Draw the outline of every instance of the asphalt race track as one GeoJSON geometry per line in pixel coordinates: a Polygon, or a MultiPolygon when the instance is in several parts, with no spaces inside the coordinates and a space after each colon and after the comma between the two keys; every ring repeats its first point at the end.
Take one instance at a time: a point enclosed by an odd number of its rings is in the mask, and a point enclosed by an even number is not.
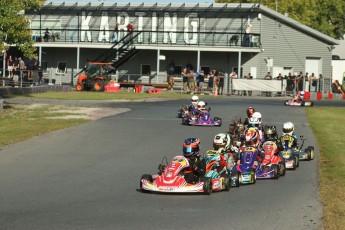
{"type": "MultiPolygon", "coordinates": [[[[122,107],[131,108],[130,112],[120,114],[83,125],[54,132],[3,148],[0,152],[0,230],[17,229],[34,230],[75,229],[200,229],[320,229],[322,225],[322,206],[319,199],[317,175],[318,150],[313,135],[306,119],[304,108],[292,107],[285,107],[280,99],[262,99],[228,97],[211,99],[206,102],[212,107],[211,115],[223,118],[223,127],[190,127],[181,125],[181,120],[176,117],[176,112],[181,105],[189,103],[188,99],[149,103],[104,103],[103,106],[122,107]],[[247,106],[252,106],[263,114],[263,124],[275,124],[280,131],[284,121],[292,121],[295,125],[295,132],[309,139],[306,144],[315,146],[316,157],[314,161],[300,163],[300,167],[295,171],[288,171],[286,175],[276,180],[260,180],[255,184],[232,189],[228,192],[221,192],[205,195],[143,194],[139,189],[139,180],[142,174],[157,172],[157,166],[165,155],[170,161],[174,156],[181,154],[183,140],[188,137],[200,137],[202,152],[212,148],[212,141],[215,134],[227,131],[230,121],[235,118],[244,117],[247,106]]],[[[343,106],[343,103],[335,103],[336,106],[343,106]]]]}

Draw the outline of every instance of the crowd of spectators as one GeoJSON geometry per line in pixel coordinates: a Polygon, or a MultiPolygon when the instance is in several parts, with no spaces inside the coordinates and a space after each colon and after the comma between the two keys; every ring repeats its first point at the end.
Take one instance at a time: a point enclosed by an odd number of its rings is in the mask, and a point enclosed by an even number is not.
{"type": "MultiPolygon", "coordinates": [[[[10,79],[15,83],[17,83],[21,78],[23,82],[28,82],[32,81],[34,76],[36,76],[40,78],[42,78],[43,74],[42,73],[42,68],[38,65],[38,61],[37,58],[27,59],[20,57],[13,56],[9,53],[5,62],[6,66],[5,67],[5,78],[9,78],[10,79]]],[[[38,79],[39,83],[43,79],[38,79]]]]}

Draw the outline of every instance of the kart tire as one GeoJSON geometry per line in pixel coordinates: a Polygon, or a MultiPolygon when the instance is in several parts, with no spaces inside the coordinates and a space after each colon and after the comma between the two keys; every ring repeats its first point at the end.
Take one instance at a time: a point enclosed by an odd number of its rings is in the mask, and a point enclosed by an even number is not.
{"type": "Polygon", "coordinates": [[[292,166],[292,170],[295,170],[296,168],[296,157],[290,157],[289,160],[292,160],[293,163],[292,164],[293,168],[292,166]]]}
{"type": "Polygon", "coordinates": [[[280,169],[280,176],[285,176],[286,172],[286,170],[285,163],[283,162],[279,164],[281,165],[280,169]]]}
{"type": "Polygon", "coordinates": [[[284,103],[285,106],[289,105],[288,104],[288,100],[285,100],[284,103]]]}
{"type": "Polygon", "coordinates": [[[79,83],[76,87],[76,90],[79,91],[83,91],[84,89],[84,82],[79,83]]]}
{"type": "Polygon", "coordinates": [[[143,174],[140,180],[140,187],[140,188],[143,193],[148,193],[148,191],[144,189],[142,189],[142,181],[141,180],[144,179],[148,181],[153,182],[153,180],[152,175],[148,174],[144,174],[144,176],[143,174]]]}
{"type": "Polygon", "coordinates": [[[186,119],[184,118],[182,118],[182,124],[184,125],[188,125],[188,123],[186,119]]]}
{"type": "Polygon", "coordinates": [[[310,101],[310,107],[313,107],[313,103],[314,102],[310,101]]]}
{"type": "Polygon", "coordinates": [[[311,159],[311,151],[308,147],[306,150],[305,148],[305,153],[307,156],[307,160],[310,161],[311,159]]]}
{"type": "Polygon", "coordinates": [[[276,179],[280,178],[279,177],[279,168],[277,164],[273,164],[271,167],[273,170],[274,174],[273,178],[276,179]]]}
{"type": "Polygon", "coordinates": [[[231,181],[233,186],[235,187],[239,187],[240,185],[240,173],[237,171],[232,171],[231,174],[231,181]]]}
{"type": "Polygon", "coordinates": [[[306,105],[304,101],[302,101],[301,104],[301,106],[305,106],[306,105]]]}
{"type": "Polygon", "coordinates": [[[256,174],[255,169],[251,168],[247,170],[249,171],[247,172],[251,172],[252,174],[252,184],[255,184],[256,182],[256,174]]]}
{"type": "Polygon", "coordinates": [[[231,178],[229,174],[225,174],[221,176],[225,177],[224,178],[224,182],[223,180],[224,184],[224,191],[229,191],[231,187],[231,178]]]}
{"type": "Polygon", "coordinates": [[[295,155],[296,161],[296,168],[300,167],[299,166],[299,155],[297,155],[299,154],[295,155]]]}
{"type": "Polygon", "coordinates": [[[311,152],[311,160],[314,160],[315,156],[315,153],[314,148],[315,147],[311,146],[306,147],[309,148],[311,152]]]}
{"type": "Polygon", "coordinates": [[[216,126],[221,126],[222,124],[222,119],[218,117],[214,117],[214,122],[217,122],[219,124],[216,126]]]}
{"type": "Polygon", "coordinates": [[[204,194],[206,195],[210,195],[212,192],[212,180],[211,178],[203,177],[201,181],[203,182],[203,186],[204,194]]]}

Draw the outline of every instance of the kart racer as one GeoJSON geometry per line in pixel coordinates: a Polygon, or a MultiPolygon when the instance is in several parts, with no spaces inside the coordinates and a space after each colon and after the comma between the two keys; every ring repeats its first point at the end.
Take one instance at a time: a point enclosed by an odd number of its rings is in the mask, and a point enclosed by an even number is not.
{"type": "Polygon", "coordinates": [[[255,110],[253,107],[248,107],[246,112],[247,114],[247,116],[244,121],[244,125],[247,126],[248,126],[249,122],[249,120],[252,116],[254,114],[255,110]]]}
{"type": "Polygon", "coordinates": [[[272,143],[273,142],[276,146],[277,147],[275,155],[276,153],[276,156],[279,152],[283,150],[283,147],[280,139],[278,138],[276,126],[266,126],[264,132],[264,141],[262,145],[263,146],[268,143],[272,143]]]}
{"type": "Polygon", "coordinates": [[[233,167],[237,159],[237,155],[231,153],[230,149],[231,145],[231,139],[229,134],[225,133],[220,133],[214,136],[213,145],[214,150],[215,150],[220,153],[221,161],[220,159],[219,164],[221,167],[225,167],[229,170],[233,167]]]}
{"type": "Polygon", "coordinates": [[[204,176],[205,175],[206,167],[205,161],[203,160],[199,154],[199,150],[200,140],[199,138],[195,138],[191,137],[193,138],[188,138],[184,140],[183,147],[183,154],[188,160],[190,167],[186,169],[185,174],[185,179],[187,183],[191,183],[194,184],[198,182],[199,182],[200,177],[204,176]]]}
{"type": "Polygon", "coordinates": [[[283,147],[284,148],[298,149],[298,139],[296,135],[294,133],[294,124],[291,122],[285,122],[283,125],[282,132],[283,130],[283,134],[280,138],[281,143],[283,147]]]}
{"type": "Polygon", "coordinates": [[[301,91],[299,95],[298,97],[298,95],[294,96],[294,101],[300,103],[302,103],[304,99],[304,93],[305,95],[304,91],[301,91]]]}
{"type": "Polygon", "coordinates": [[[197,104],[197,114],[195,115],[200,116],[202,112],[207,111],[209,110],[206,108],[206,103],[203,101],[199,101],[197,104]]]}
{"type": "Polygon", "coordinates": [[[262,122],[262,116],[260,112],[254,112],[252,116],[249,120],[248,127],[254,127],[258,128],[259,133],[260,137],[260,139],[261,143],[264,139],[263,129],[262,122]]]}

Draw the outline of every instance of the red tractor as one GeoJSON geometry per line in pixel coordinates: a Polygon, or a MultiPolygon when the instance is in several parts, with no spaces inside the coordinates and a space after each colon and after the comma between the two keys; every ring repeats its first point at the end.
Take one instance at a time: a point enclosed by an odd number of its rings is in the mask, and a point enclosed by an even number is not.
{"type": "Polygon", "coordinates": [[[107,83],[111,80],[111,74],[115,73],[115,69],[112,65],[113,63],[90,62],[89,62],[87,66],[84,70],[78,77],[78,79],[76,89],[78,91],[89,90],[100,91],[104,91],[104,88],[107,83]]]}

